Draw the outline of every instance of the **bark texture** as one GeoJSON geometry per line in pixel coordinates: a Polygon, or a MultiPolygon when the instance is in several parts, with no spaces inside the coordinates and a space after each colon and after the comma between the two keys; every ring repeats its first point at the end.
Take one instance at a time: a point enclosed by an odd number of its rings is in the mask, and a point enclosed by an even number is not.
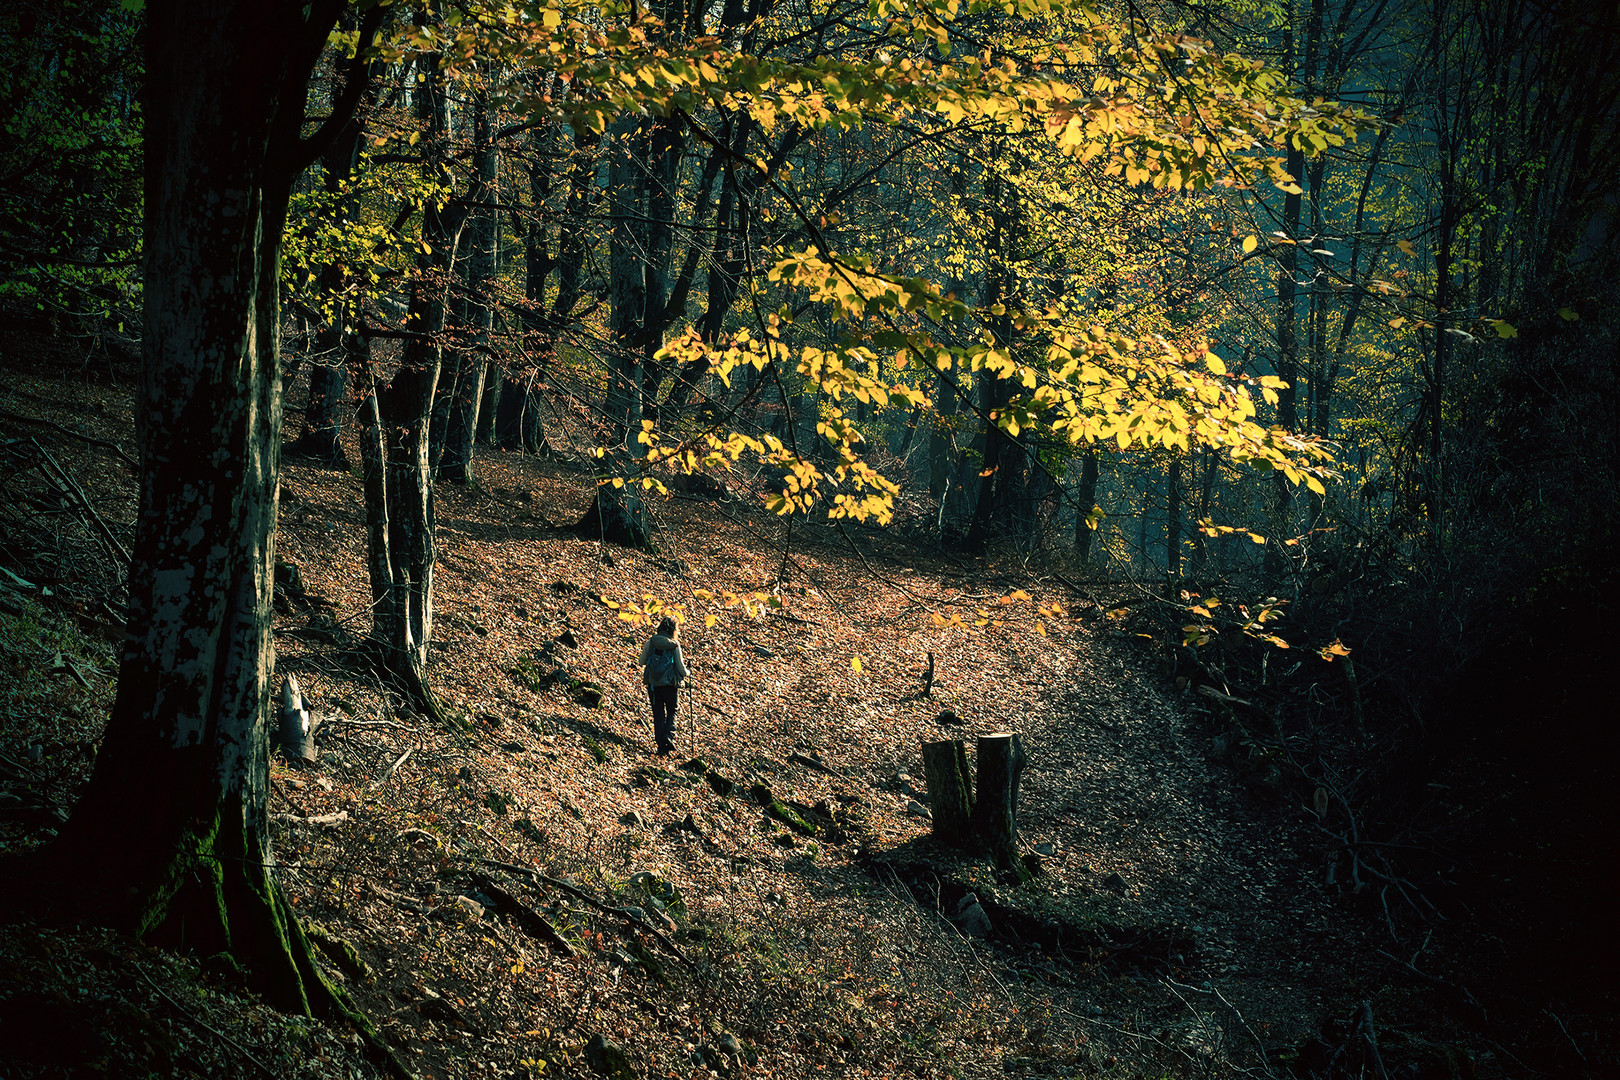
{"type": "Polygon", "coordinates": [[[972,845],[971,818],[974,804],[971,775],[963,742],[957,739],[922,743],[925,777],[929,796],[934,836],[942,842],[958,847],[968,847],[972,845]]]}
{"type": "Polygon", "coordinates": [[[986,851],[1005,869],[1017,869],[1020,865],[1016,850],[1017,826],[1017,808],[1021,776],[1026,760],[1020,734],[1008,732],[999,732],[979,737],[977,744],[977,766],[978,796],[973,808],[974,832],[986,851]]]}

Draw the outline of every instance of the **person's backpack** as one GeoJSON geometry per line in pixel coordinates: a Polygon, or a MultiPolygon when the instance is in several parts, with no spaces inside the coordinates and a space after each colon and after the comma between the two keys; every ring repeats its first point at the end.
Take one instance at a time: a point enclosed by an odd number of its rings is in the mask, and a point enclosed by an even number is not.
{"type": "Polygon", "coordinates": [[[662,649],[656,648],[652,650],[647,669],[647,683],[652,686],[666,686],[676,683],[676,651],[672,649],[662,649]]]}

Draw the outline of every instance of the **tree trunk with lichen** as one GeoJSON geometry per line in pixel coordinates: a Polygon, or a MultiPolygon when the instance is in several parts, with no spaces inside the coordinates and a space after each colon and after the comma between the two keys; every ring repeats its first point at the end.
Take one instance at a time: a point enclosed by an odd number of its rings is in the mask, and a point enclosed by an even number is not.
{"type": "Polygon", "coordinates": [[[321,973],[273,873],[266,811],[273,704],[271,615],[281,407],[277,254],[297,158],[305,83],[341,7],[338,0],[318,0],[304,7],[209,0],[154,2],[148,6],[143,375],[137,412],[142,465],[128,617],[117,695],[92,778],[57,842],[7,874],[13,899],[20,885],[55,917],[104,923],[204,956],[225,954],[268,1002],[292,1012],[349,1017],[371,1029],[321,973]]]}

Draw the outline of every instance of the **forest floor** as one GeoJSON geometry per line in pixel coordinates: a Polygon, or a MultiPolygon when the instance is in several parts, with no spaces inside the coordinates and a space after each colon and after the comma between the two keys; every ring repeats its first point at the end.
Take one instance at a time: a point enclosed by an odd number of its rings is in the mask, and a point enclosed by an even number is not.
{"type": "MultiPolygon", "coordinates": [[[[611,1075],[617,1047],[632,1077],[1020,1077],[1303,1076],[1328,1064],[1415,1077],[1554,1075],[1556,1066],[1524,1061],[1524,1040],[1468,1021],[1470,993],[1434,958],[1393,947],[1388,895],[1331,880],[1332,849],[1308,800],[1255,790],[1220,750],[1232,733],[1207,699],[1168,679],[1161,649],[1135,631],[1128,586],[1076,588],[1013,557],[972,558],[918,549],[887,533],[785,522],[748,500],[653,499],[657,554],[606,546],[570,531],[591,493],[590,475],[569,461],[484,452],[477,486],[438,491],[439,572],[431,678],[454,720],[439,726],[400,707],[362,661],[370,599],[359,479],[293,459],[284,466],[277,554],[302,580],[278,593],[277,676],[296,676],[317,720],[317,765],[275,764],[271,809],[279,878],[341,980],[414,1074],[428,1078],[611,1075]],[[1024,886],[931,840],[919,744],[1017,730],[1030,756],[1020,795],[1020,843],[1040,872],[1024,886]],[[681,695],[677,756],[656,758],[636,654],[649,630],[620,616],[651,599],[680,609],[693,684],[681,695]],[[797,829],[756,797],[761,785],[804,823],[797,829]],[[780,602],[729,607],[726,593],[780,602]]],[[[106,561],[79,517],[44,500],[38,449],[77,479],[115,534],[133,523],[133,474],[102,446],[0,415],[6,474],[10,516],[0,586],[0,855],[46,843],[86,777],[113,692],[116,607],[93,565],[106,561]]],[[[230,973],[101,930],[24,925],[0,926],[0,1061],[13,1076],[372,1076],[349,1032],[281,1017],[242,992],[230,973]]],[[[91,369],[38,345],[6,350],[0,408],[133,448],[129,372],[91,369]]]]}

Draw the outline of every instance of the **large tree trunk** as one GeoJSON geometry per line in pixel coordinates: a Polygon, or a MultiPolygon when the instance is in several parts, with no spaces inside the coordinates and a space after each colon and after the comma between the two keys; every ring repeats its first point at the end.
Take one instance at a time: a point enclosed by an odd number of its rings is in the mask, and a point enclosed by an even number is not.
{"type": "MultiPolygon", "coordinates": [[[[373,394],[361,416],[366,425],[363,442],[370,580],[373,598],[371,642],[377,653],[379,667],[420,712],[439,719],[440,711],[425,679],[431,633],[436,549],[433,532],[434,498],[428,450],[428,429],[438,373],[438,348],[432,344],[409,342],[404,363],[389,384],[373,394]]],[[[431,317],[435,305],[442,324],[442,306],[431,297],[412,304],[412,312],[430,316],[425,325],[434,329],[431,317]]],[[[422,282],[418,288],[425,293],[435,288],[433,282],[422,282]]]]}
{"type": "Polygon", "coordinates": [[[205,955],[226,952],[248,971],[251,984],[274,1005],[301,1012],[346,1013],[345,1004],[321,975],[271,872],[266,807],[272,704],[271,594],[281,412],[278,366],[278,251],[298,146],[305,82],[338,12],[337,0],[299,6],[210,0],[155,0],[148,6],[143,371],[138,414],[142,465],[128,617],[117,695],[92,780],[28,891],[57,904],[56,914],[105,922],[205,955]]]}
{"type": "Polygon", "coordinates": [[[536,454],[541,452],[545,438],[543,421],[540,411],[542,403],[538,392],[535,388],[538,373],[531,370],[526,377],[507,376],[502,381],[496,407],[494,441],[501,449],[536,454]]]}
{"type": "Polygon", "coordinates": [[[287,449],[290,454],[306,456],[331,468],[347,471],[349,463],[341,442],[344,408],[347,401],[347,337],[340,330],[326,329],[316,334],[317,352],[336,354],[311,365],[308,400],[304,416],[304,431],[287,449]]]}

